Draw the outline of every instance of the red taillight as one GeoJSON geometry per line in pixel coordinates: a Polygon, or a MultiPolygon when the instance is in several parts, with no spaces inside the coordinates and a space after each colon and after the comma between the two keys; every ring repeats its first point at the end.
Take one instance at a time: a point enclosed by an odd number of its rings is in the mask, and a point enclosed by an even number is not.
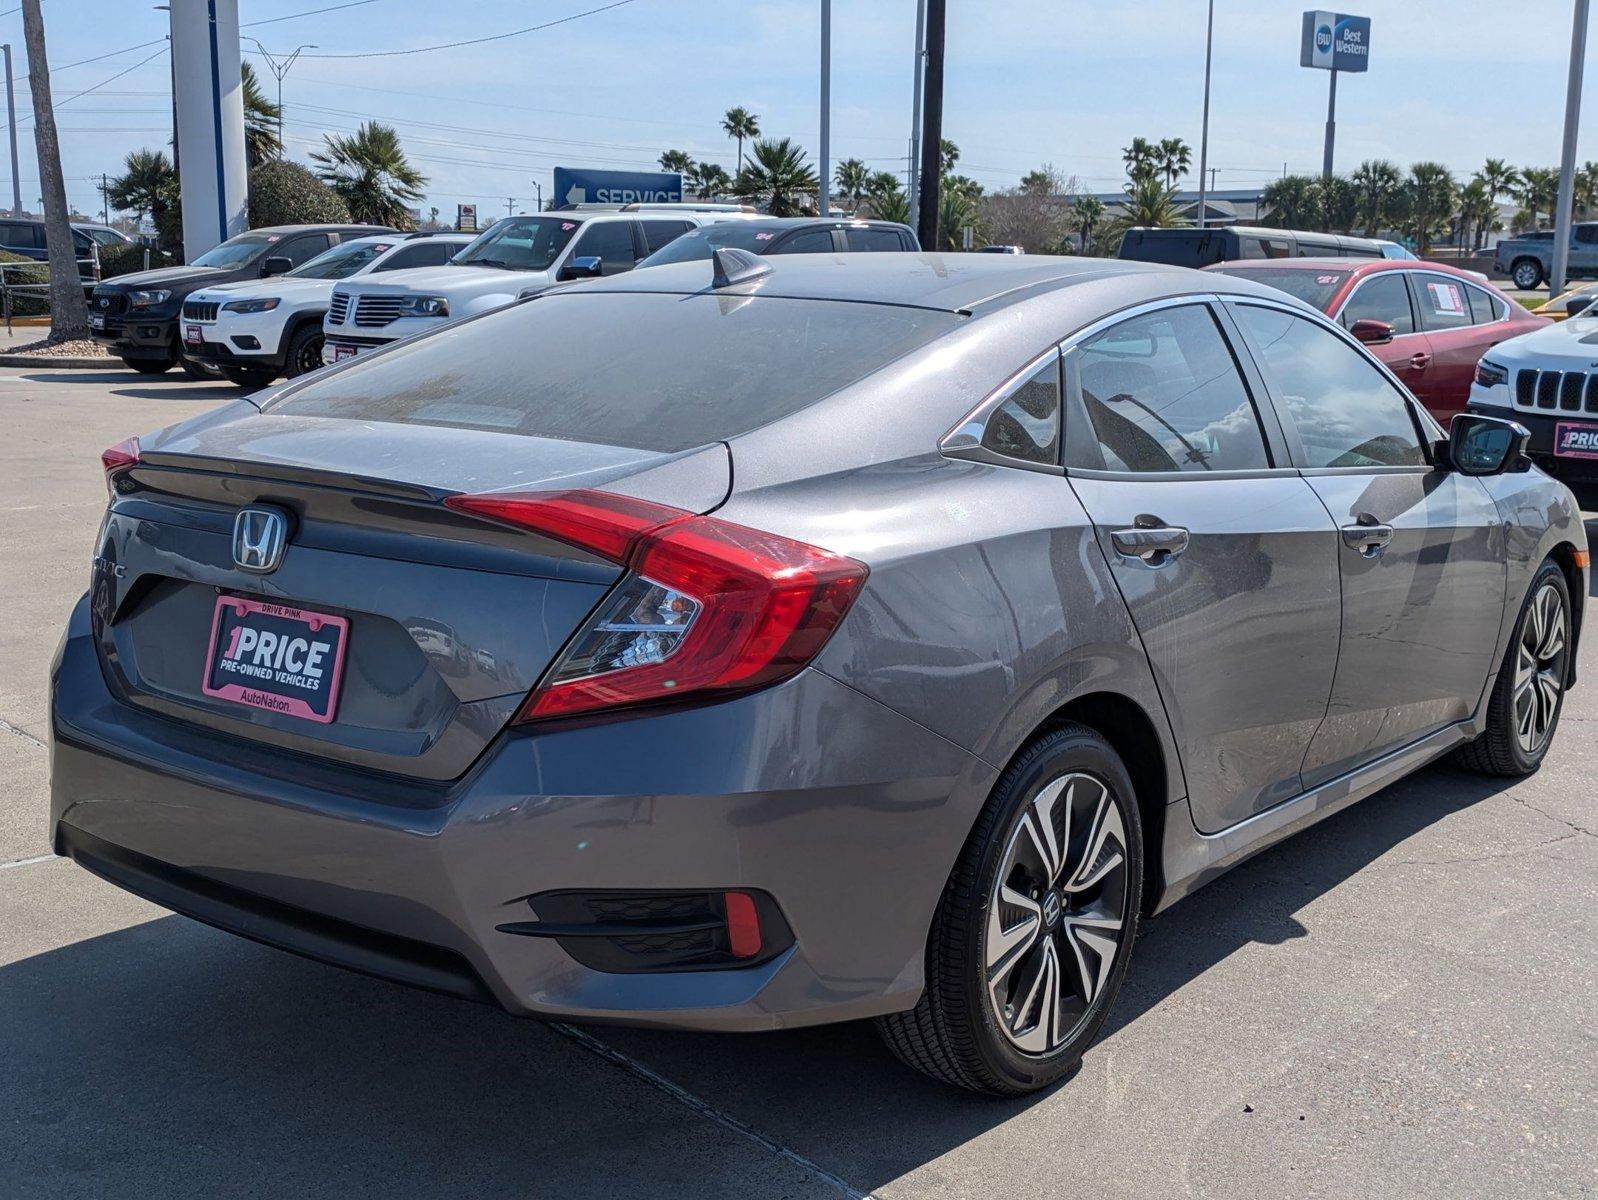
{"type": "Polygon", "coordinates": [[[108,493],[114,496],[114,481],[116,474],[140,463],[140,449],[137,437],[126,440],[103,451],[101,457],[108,493]]]}
{"type": "Polygon", "coordinates": [[[448,506],[509,522],[589,550],[627,566],[630,572],[592,615],[524,705],[516,720],[531,721],[652,702],[757,689],[791,677],[811,661],[838,627],[868,575],[865,564],[783,536],[626,497],[586,490],[560,493],[452,497],[448,506]]]}

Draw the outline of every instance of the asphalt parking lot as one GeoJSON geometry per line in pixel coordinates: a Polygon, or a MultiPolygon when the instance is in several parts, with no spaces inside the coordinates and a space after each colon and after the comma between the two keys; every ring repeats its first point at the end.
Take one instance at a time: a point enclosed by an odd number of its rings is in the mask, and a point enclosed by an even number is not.
{"type": "Polygon", "coordinates": [[[695,1036],[597,1028],[577,1033],[351,975],[222,934],[126,895],[47,852],[46,668],[68,611],[86,583],[88,556],[105,497],[97,455],[103,447],[232,399],[236,389],[114,372],[0,371],[0,944],[0,1196],[945,1197],[1021,1195],[1260,1197],[1568,1196],[1598,1193],[1598,643],[1589,636],[1555,748],[1540,774],[1510,786],[1433,767],[1252,861],[1145,927],[1117,1013],[1073,1081],[1035,1097],[999,1103],[950,1091],[901,1068],[864,1025],[755,1036],[695,1036]]]}

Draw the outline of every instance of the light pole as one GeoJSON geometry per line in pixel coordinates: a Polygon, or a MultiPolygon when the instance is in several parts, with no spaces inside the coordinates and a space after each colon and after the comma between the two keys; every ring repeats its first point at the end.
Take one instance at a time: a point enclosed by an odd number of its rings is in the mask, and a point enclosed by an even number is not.
{"type": "Polygon", "coordinates": [[[253,37],[247,37],[254,44],[277,80],[278,133],[279,147],[283,147],[283,115],[282,86],[283,80],[289,70],[304,50],[318,48],[317,44],[304,44],[299,46],[291,53],[283,57],[274,57],[259,40],[253,37]]]}
{"type": "Polygon", "coordinates": [[[912,123],[909,150],[909,173],[907,194],[909,201],[910,225],[918,227],[918,214],[920,181],[919,170],[922,114],[922,79],[925,57],[926,0],[917,0],[915,53],[913,72],[913,92],[912,123]]]}
{"type": "Polygon", "coordinates": [[[818,197],[820,216],[824,218],[830,215],[829,191],[830,82],[831,20],[831,0],[821,0],[820,59],[820,161],[818,197]]]}
{"type": "Polygon", "coordinates": [[[1583,81],[1583,59],[1586,46],[1589,0],[1575,0],[1561,168],[1555,219],[1554,248],[1550,277],[1550,296],[1557,295],[1564,289],[1569,254],[1579,119],[1583,81]]]}
{"type": "Polygon", "coordinates": [[[1214,0],[1209,0],[1206,43],[1202,115],[1199,179],[1198,227],[1206,226],[1207,210],[1207,162],[1213,38],[1214,0]]]}

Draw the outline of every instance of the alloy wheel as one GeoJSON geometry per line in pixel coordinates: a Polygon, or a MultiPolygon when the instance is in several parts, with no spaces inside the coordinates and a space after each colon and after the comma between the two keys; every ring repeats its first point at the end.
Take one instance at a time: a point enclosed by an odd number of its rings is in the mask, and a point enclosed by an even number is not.
{"type": "Polygon", "coordinates": [[[1567,641],[1565,604],[1559,590],[1551,583],[1544,583],[1531,602],[1519,638],[1513,695],[1513,708],[1517,739],[1522,751],[1530,756],[1540,750],[1551,735],[1559,707],[1565,676],[1567,641]]]}
{"type": "Polygon", "coordinates": [[[1104,782],[1086,773],[1070,773],[1047,782],[1027,805],[1008,841],[989,901],[984,947],[985,987],[997,1026],[1018,1050],[1031,1055],[1047,1055],[1072,1039],[1107,982],[1121,944],[1128,900],[1126,836],[1120,809],[1104,782]]]}
{"type": "Polygon", "coordinates": [[[322,367],[323,339],[318,337],[307,340],[299,349],[295,365],[297,374],[303,374],[322,367]]]}

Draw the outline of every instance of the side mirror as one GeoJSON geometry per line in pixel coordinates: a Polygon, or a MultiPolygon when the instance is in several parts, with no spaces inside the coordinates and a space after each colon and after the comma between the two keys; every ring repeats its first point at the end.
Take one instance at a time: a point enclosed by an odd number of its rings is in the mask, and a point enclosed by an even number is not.
{"type": "Polygon", "coordinates": [[[1526,452],[1530,436],[1529,429],[1513,420],[1470,413],[1455,414],[1450,427],[1447,451],[1449,466],[1463,474],[1473,476],[1486,476],[1524,470],[1531,464],[1526,452]]]}
{"type": "Polygon", "coordinates": [[[1591,295],[1574,296],[1566,303],[1565,310],[1567,317],[1574,317],[1585,311],[1593,304],[1595,297],[1591,295]]]}
{"type": "Polygon", "coordinates": [[[1354,322],[1350,329],[1352,336],[1362,343],[1369,345],[1379,345],[1389,343],[1394,339],[1394,327],[1389,323],[1374,319],[1359,319],[1354,322]]]}
{"type": "Polygon", "coordinates": [[[291,259],[285,256],[272,256],[265,259],[261,268],[261,275],[265,278],[284,274],[293,268],[293,263],[291,259]]]}
{"type": "Polygon", "coordinates": [[[559,273],[559,279],[566,280],[600,277],[603,272],[603,260],[597,256],[579,256],[572,259],[559,273]]]}

